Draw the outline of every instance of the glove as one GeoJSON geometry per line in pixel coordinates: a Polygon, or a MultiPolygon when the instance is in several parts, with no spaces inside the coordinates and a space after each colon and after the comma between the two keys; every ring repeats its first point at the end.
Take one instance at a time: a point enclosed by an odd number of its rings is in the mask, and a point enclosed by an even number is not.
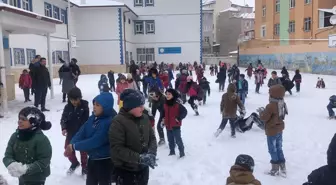
{"type": "Polygon", "coordinates": [[[259,114],[260,113],[262,112],[266,109],[264,107],[261,107],[256,110],[259,114]]]}
{"type": "Polygon", "coordinates": [[[154,167],[157,166],[156,161],[156,156],[154,154],[150,154],[146,153],[147,154],[140,154],[140,158],[139,163],[143,165],[151,167],[152,169],[156,168],[154,167]]]}
{"type": "Polygon", "coordinates": [[[19,177],[25,174],[28,168],[28,166],[26,165],[21,164],[23,163],[13,162],[7,167],[7,168],[10,175],[14,177],[19,177]]]}

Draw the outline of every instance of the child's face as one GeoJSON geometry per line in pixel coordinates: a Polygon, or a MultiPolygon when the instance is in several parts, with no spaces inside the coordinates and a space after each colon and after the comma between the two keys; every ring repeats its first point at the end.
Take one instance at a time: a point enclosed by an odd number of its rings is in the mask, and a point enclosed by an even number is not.
{"type": "Polygon", "coordinates": [[[32,126],[29,121],[25,116],[19,115],[18,125],[18,129],[22,130],[27,129],[31,127],[32,127],[32,126]]]}
{"type": "Polygon", "coordinates": [[[121,83],[125,83],[125,79],[121,79],[120,81],[121,83]]]}
{"type": "Polygon", "coordinates": [[[173,97],[173,96],[170,92],[166,92],[166,98],[167,100],[171,100],[173,97]]]}
{"type": "Polygon", "coordinates": [[[277,77],[277,75],[276,74],[272,74],[272,77],[273,79],[277,77]]]}
{"type": "Polygon", "coordinates": [[[95,116],[99,116],[103,114],[103,108],[100,104],[95,101],[93,105],[93,111],[95,116]]]}
{"type": "Polygon", "coordinates": [[[134,108],[130,111],[131,114],[136,117],[141,117],[143,113],[144,108],[143,104],[142,106],[134,108]]]}
{"type": "Polygon", "coordinates": [[[152,73],[152,77],[155,78],[156,78],[156,74],[154,73],[152,73]]]}
{"type": "Polygon", "coordinates": [[[80,99],[79,98],[77,99],[70,99],[71,104],[75,107],[78,107],[80,104],[80,99]]]}

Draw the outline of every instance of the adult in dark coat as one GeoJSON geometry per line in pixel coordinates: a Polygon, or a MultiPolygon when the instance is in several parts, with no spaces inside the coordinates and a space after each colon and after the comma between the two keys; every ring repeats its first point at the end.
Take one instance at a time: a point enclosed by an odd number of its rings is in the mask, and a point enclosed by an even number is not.
{"type": "Polygon", "coordinates": [[[69,91],[74,87],[75,87],[75,79],[76,75],[73,72],[73,70],[72,65],[71,65],[68,63],[64,63],[59,70],[59,75],[61,79],[62,77],[62,88],[63,98],[63,102],[66,102],[66,96],[69,91]]]}
{"type": "Polygon", "coordinates": [[[314,170],[308,177],[308,182],[307,182],[302,185],[334,185],[336,181],[336,175],[335,177],[336,171],[336,134],[335,134],[331,141],[331,142],[327,151],[327,165],[323,166],[318,169],[314,170]]]}
{"type": "Polygon", "coordinates": [[[74,79],[75,86],[78,81],[78,79],[81,74],[81,72],[79,66],[77,64],[78,60],[77,62],[77,59],[73,58],[71,60],[72,71],[75,76],[74,79]]]}
{"type": "Polygon", "coordinates": [[[39,66],[39,62],[41,58],[41,56],[40,55],[36,55],[34,59],[30,62],[29,67],[29,74],[32,80],[32,83],[31,93],[33,96],[34,92],[34,84],[35,82],[33,81],[34,79],[33,80],[34,72],[35,68],[39,66]]]}
{"type": "Polygon", "coordinates": [[[286,75],[289,79],[289,75],[288,71],[284,65],[281,72],[282,75],[286,75]]]}
{"type": "Polygon", "coordinates": [[[51,87],[51,83],[50,76],[48,69],[46,67],[46,58],[41,58],[39,63],[41,64],[34,69],[33,78],[32,78],[35,83],[33,84],[34,86],[35,93],[34,102],[34,106],[37,107],[40,105],[41,105],[41,110],[44,111],[49,111],[49,110],[45,108],[46,98],[47,92],[49,87],[50,88],[51,87]]]}
{"type": "Polygon", "coordinates": [[[226,78],[226,68],[222,67],[221,66],[219,73],[218,72],[217,77],[219,85],[219,91],[224,91],[225,84],[226,78]]]}

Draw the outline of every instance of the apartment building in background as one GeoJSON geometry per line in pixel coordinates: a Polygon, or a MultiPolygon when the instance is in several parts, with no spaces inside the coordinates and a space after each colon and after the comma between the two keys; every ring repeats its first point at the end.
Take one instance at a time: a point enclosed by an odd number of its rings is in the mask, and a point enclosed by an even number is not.
{"type": "Polygon", "coordinates": [[[259,60],[263,61],[266,66],[273,68],[279,68],[286,66],[291,69],[300,69],[308,72],[330,74],[336,74],[336,49],[328,47],[328,42],[329,36],[336,33],[336,28],[331,25],[330,18],[333,14],[332,9],[336,4],[336,0],[290,0],[286,1],[278,0],[255,0],[255,39],[241,44],[240,57],[240,64],[245,65],[251,62],[255,62],[259,60]]]}

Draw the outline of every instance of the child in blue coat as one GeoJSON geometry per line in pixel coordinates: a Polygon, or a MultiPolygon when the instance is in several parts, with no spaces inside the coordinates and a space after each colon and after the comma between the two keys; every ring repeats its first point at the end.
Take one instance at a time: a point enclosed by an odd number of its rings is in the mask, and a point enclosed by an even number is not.
{"type": "Polygon", "coordinates": [[[106,89],[108,92],[110,88],[109,88],[107,76],[103,74],[102,74],[98,83],[99,92],[106,92],[106,89]]]}
{"type": "Polygon", "coordinates": [[[246,79],[245,80],[245,76],[244,74],[240,74],[239,77],[239,79],[236,84],[236,88],[237,90],[238,96],[243,104],[245,104],[245,99],[248,93],[248,83],[246,79]]]}
{"type": "Polygon", "coordinates": [[[115,110],[113,108],[113,97],[111,93],[103,92],[94,98],[93,103],[93,113],[72,139],[70,143],[67,147],[65,151],[65,156],[71,155],[73,151],[82,151],[87,152],[88,156],[89,156],[87,168],[88,169],[87,174],[86,184],[95,185],[110,185],[111,181],[111,176],[112,166],[110,156],[110,151],[108,135],[109,128],[111,123],[112,119],[116,114],[115,110]]]}

